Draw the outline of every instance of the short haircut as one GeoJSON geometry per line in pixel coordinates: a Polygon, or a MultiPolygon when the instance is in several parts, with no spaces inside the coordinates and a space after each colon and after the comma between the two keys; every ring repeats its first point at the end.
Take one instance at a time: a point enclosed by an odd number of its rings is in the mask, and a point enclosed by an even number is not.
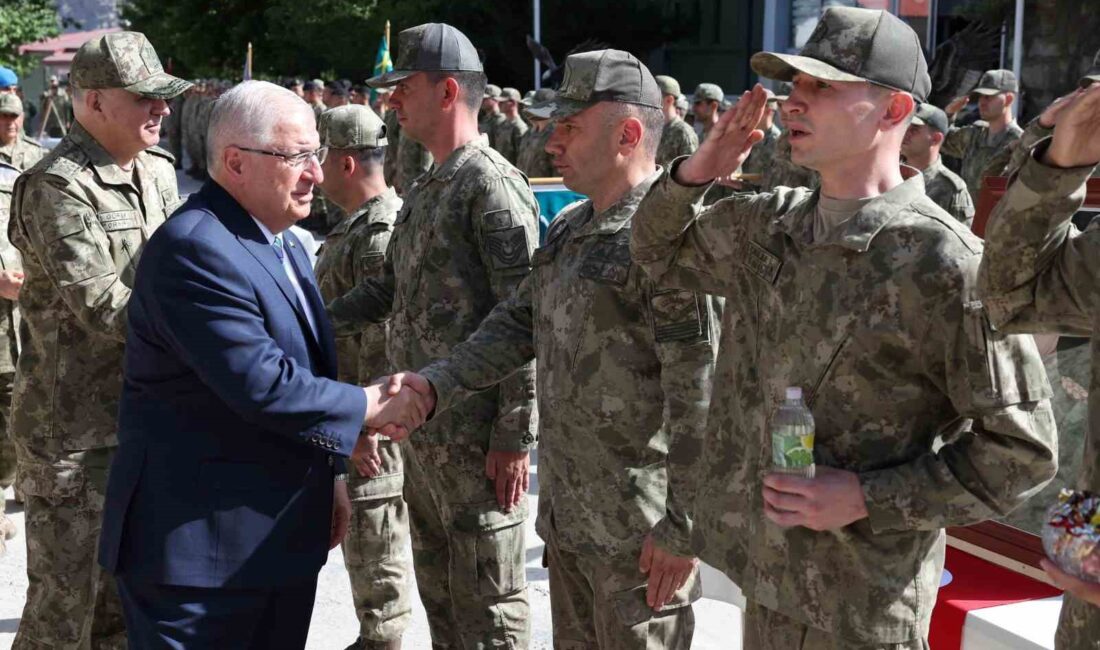
{"type": "Polygon", "coordinates": [[[276,124],[297,112],[314,120],[313,109],[290,90],[266,81],[249,80],[236,85],[216,99],[211,110],[206,137],[208,167],[212,172],[220,169],[223,150],[232,145],[259,147],[268,145],[276,124]]]}
{"type": "Polygon", "coordinates": [[[434,71],[425,73],[430,83],[436,84],[449,77],[455,79],[460,89],[460,95],[463,103],[470,111],[475,112],[479,109],[482,103],[487,82],[487,76],[482,72],[472,72],[464,71],[460,72],[434,71]]]}
{"type": "Polygon", "coordinates": [[[351,156],[355,158],[358,164],[366,168],[370,171],[374,167],[381,167],[384,163],[387,147],[383,145],[378,147],[367,147],[352,149],[333,149],[329,155],[342,155],[351,156]]]}
{"type": "Polygon", "coordinates": [[[655,156],[659,146],[665,123],[665,118],[661,109],[648,106],[620,102],[611,104],[613,107],[609,113],[609,127],[621,120],[632,117],[639,120],[643,127],[643,137],[640,144],[644,152],[648,155],[655,156]]]}

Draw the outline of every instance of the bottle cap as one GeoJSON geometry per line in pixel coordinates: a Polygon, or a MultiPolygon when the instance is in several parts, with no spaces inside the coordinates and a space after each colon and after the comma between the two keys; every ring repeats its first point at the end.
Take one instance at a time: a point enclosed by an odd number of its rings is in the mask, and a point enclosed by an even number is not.
{"type": "Polygon", "coordinates": [[[790,401],[791,400],[802,400],[802,387],[788,387],[786,390],[786,399],[790,401]]]}

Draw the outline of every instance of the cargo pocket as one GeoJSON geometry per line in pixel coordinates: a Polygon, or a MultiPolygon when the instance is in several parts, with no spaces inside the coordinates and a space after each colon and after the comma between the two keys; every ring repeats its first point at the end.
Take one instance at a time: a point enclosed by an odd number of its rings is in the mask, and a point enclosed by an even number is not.
{"type": "Polygon", "coordinates": [[[56,465],[41,463],[19,463],[17,478],[20,493],[45,499],[53,505],[59,505],[65,501],[84,493],[86,483],[85,468],[78,465],[56,465]]]}
{"type": "Polygon", "coordinates": [[[647,585],[645,584],[629,589],[612,593],[611,599],[616,615],[624,627],[632,627],[649,620],[655,616],[661,616],[679,609],[689,606],[701,597],[701,580],[698,571],[686,585],[676,592],[668,603],[656,612],[646,602],[647,585]]]}
{"type": "Polygon", "coordinates": [[[525,588],[525,523],[528,511],[525,500],[510,513],[500,511],[495,501],[460,506],[455,523],[466,557],[457,559],[465,565],[463,572],[472,572],[472,584],[477,584],[477,594],[484,597],[503,596],[525,588]]]}

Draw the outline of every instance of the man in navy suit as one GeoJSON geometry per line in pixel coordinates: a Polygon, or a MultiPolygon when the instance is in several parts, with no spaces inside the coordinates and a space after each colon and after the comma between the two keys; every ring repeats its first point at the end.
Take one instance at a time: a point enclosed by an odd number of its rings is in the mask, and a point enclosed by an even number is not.
{"type": "Polygon", "coordinates": [[[432,405],[412,389],[389,397],[377,386],[360,387],[338,382],[333,335],[304,249],[287,228],[308,215],[323,158],[311,108],[286,89],[264,82],[242,82],[219,99],[212,112],[208,134],[210,180],[150,239],[138,268],[129,307],[123,390],[119,418],[119,448],[111,469],[100,546],[100,563],[117,577],[131,648],[302,648],[306,641],[319,568],[345,531],[351,506],[339,471],[346,456],[361,464],[366,451],[364,427],[400,437],[422,423],[432,405]]]}

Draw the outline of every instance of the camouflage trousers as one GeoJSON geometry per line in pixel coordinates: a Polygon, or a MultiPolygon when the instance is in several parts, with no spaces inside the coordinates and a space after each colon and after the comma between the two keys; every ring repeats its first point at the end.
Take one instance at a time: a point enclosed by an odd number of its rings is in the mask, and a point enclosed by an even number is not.
{"type": "Polygon", "coordinates": [[[747,605],[743,620],[743,648],[755,650],[929,650],[927,639],[921,638],[898,644],[882,643],[869,643],[839,638],[828,632],[802,624],[781,614],[750,601],[747,605]]]}
{"type": "Polygon", "coordinates": [[[1055,640],[1055,650],[1100,650],[1100,608],[1065,594],[1058,628],[1055,640]]]}
{"type": "MultiPolygon", "coordinates": [[[[8,432],[14,373],[0,373],[0,492],[13,484],[15,479],[16,461],[15,449],[8,432]]],[[[2,498],[0,498],[0,513],[4,512],[2,506],[2,498]]]]}
{"type": "Polygon", "coordinates": [[[474,443],[440,443],[416,439],[402,447],[405,458],[405,496],[409,509],[415,573],[419,592],[427,614],[433,647],[478,650],[490,648],[526,649],[529,644],[530,628],[525,569],[525,522],[528,512],[526,499],[508,514],[498,508],[493,485],[485,476],[486,451],[474,443]]]}
{"type": "Polygon", "coordinates": [[[353,601],[360,626],[360,640],[380,642],[400,640],[411,619],[411,566],[406,550],[409,540],[408,508],[401,494],[403,482],[399,444],[382,441],[379,450],[383,460],[381,473],[373,479],[362,478],[353,467],[349,467],[348,489],[352,500],[352,510],[348,533],[342,547],[353,595],[353,601]]]}
{"type": "Polygon", "coordinates": [[[701,584],[697,572],[662,611],[656,612],[645,603],[647,576],[638,570],[638,556],[607,557],[578,554],[560,548],[555,530],[552,525],[546,544],[545,562],[548,566],[554,643],[555,650],[688,650],[691,646],[695,625],[692,602],[701,596],[701,584]]]}
{"type": "Polygon", "coordinates": [[[16,446],[18,457],[18,478],[25,500],[28,587],[26,602],[12,650],[52,648],[90,649],[126,648],[125,625],[114,579],[99,567],[96,558],[107,476],[115,448],[107,448],[69,453],[59,458],[49,458],[19,442],[16,446]]]}

